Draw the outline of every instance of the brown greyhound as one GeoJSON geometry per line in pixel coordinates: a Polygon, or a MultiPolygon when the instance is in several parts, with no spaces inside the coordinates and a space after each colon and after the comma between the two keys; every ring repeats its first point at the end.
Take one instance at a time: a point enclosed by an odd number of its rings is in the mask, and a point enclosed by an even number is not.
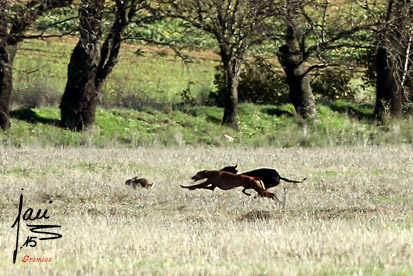
{"type": "Polygon", "coordinates": [[[196,185],[188,186],[181,186],[182,188],[186,188],[191,190],[198,189],[206,189],[213,190],[217,187],[223,190],[227,190],[232,189],[238,187],[244,187],[244,189],[254,189],[260,196],[267,197],[274,199],[279,201],[275,194],[268,192],[264,187],[263,182],[259,178],[243,175],[239,175],[228,172],[223,171],[209,170],[204,170],[199,172],[190,179],[197,181],[203,179],[208,179],[204,182],[196,185]]]}

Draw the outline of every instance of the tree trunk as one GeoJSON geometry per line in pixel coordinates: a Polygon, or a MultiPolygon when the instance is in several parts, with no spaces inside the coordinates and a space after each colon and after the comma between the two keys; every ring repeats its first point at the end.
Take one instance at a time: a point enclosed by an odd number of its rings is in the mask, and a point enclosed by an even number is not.
{"type": "Polygon", "coordinates": [[[400,118],[402,115],[403,84],[402,77],[404,68],[401,56],[405,49],[405,45],[403,45],[403,33],[406,31],[404,22],[410,15],[405,15],[404,5],[404,1],[397,1],[389,0],[387,10],[383,31],[379,35],[379,46],[376,53],[375,67],[377,76],[376,87],[376,96],[375,117],[379,120],[384,120],[389,116],[393,118],[400,118]]]}
{"type": "Polygon", "coordinates": [[[93,126],[95,119],[96,102],[98,93],[95,84],[95,80],[97,72],[97,66],[99,62],[100,51],[99,50],[99,44],[97,43],[90,47],[90,49],[85,49],[84,45],[80,39],[73,52],[68,68],[68,78],[64,94],[63,94],[60,106],[61,112],[61,125],[74,131],[83,131],[93,126]]]}
{"type": "Polygon", "coordinates": [[[82,0],[85,4],[84,8],[80,10],[81,26],[81,37],[72,54],[71,60],[68,67],[68,79],[65,91],[60,104],[62,126],[66,127],[74,131],[83,131],[93,126],[95,119],[96,102],[98,94],[104,82],[117,63],[117,59],[125,30],[138,9],[138,5],[142,5],[144,1],[132,0],[115,0],[116,9],[114,22],[108,35],[102,46],[100,46],[101,32],[101,17],[105,0],[82,0]]]}
{"type": "Polygon", "coordinates": [[[291,0],[287,0],[287,26],[285,38],[286,44],[279,48],[278,57],[280,64],[281,64],[286,75],[286,80],[289,87],[289,95],[291,103],[293,104],[298,117],[304,119],[310,119],[316,116],[315,100],[308,77],[308,69],[305,63],[306,59],[304,45],[299,43],[301,30],[300,30],[298,21],[300,6],[300,1],[291,0]]]}
{"type": "Polygon", "coordinates": [[[239,69],[237,64],[232,64],[231,62],[224,60],[224,69],[226,86],[224,98],[224,112],[222,124],[228,126],[237,130],[238,128],[237,114],[238,108],[238,97],[239,75],[239,69]]]}
{"type": "Polygon", "coordinates": [[[401,117],[402,113],[402,101],[401,84],[396,81],[400,78],[396,78],[397,71],[394,67],[394,64],[390,56],[385,48],[379,47],[376,54],[376,61],[375,61],[377,77],[376,88],[376,94],[375,117],[380,120],[384,120],[386,116],[390,115],[395,118],[401,117]]]}
{"type": "Polygon", "coordinates": [[[4,44],[0,45],[0,126],[2,130],[6,130],[10,128],[9,105],[10,96],[12,92],[12,71],[14,58],[16,54],[18,46],[17,41],[16,43],[7,45],[4,44]]]}
{"type": "Polygon", "coordinates": [[[52,0],[48,1],[34,0],[24,4],[19,1],[15,3],[12,1],[0,1],[1,10],[0,11],[0,127],[2,130],[6,130],[10,128],[9,108],[9,102],[12,91],[12,75],[14,59],[18,49],[18,45],[23,39],[23,35],[28,27],[39,17],[43,15],[47,12],[53,9],[70,5],[73,0],[52,0]]]}
{"type": "Polygon", "coordinates": [[[302,60],[304,60],[300,52],[291,52],[289,47],[285,45],[280,48],[278,55],[279,60],[283,68],[286,75],[286,80],[289,87],[289,95],[291,103],[293,104],[296,111],[298,117],[305,119],[314,118],[316,115],[315,100],[307,74],[307,67],[302,60]]]}
{"type": "Polygon", "coordinates": [[[68,78],[64,94],[63,94],[60,106],[61,112],[61,125],[74,131],[80,131],[87,130],[94,125],[98,91],[96,80],[98,72],[98,66],[101,60],[101,52],[100,40],[102,35],[101,24],[104,2],[104,0],[82,0],[82,6],[79,11],[80,19],[80,38],[72,54],[70,62],[68,66],[68,78]]]}

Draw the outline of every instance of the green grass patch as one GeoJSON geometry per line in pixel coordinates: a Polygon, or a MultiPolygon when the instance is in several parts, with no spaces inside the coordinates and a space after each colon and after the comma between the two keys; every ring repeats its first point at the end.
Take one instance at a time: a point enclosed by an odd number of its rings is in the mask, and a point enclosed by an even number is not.
{"type": "Polygon", "coordinates": [[[321,146],[400,144],[413,142],[413,131],[410,126],[411,119],[389,123],[379,127],[367,119],[361,120],[349,117],[347,113],[342,113],[331,109],[323,104],[317,105],[318,113],[318,118],[311,122],[303,123],[296,120],[293,113],[293,107],[289,104],[281,106],[261,106],[250,104],[240,104],[239,109],[239,132],[221,125],[223,108],[205,106],[164,109],[149,108],[145,110],[125,109],[97,109],[95,127],[89,131],[81,133],[72,132],[59,127],[60,112],[58,108],[52,107],[33,108],[27,107],[18,108],[11,111],[12,119],[12,128],[3,134],[0,139],[4,145],[15,146],[31,145],[46,146],[80,146],[91,145],[101,147],[120,145],[133,147],[148,145],[172,146],[189,145],[209,145],[224,146],[239,145],[256,147],[261,146],[293,147],[300,146],[310,147],[321,146]]]}
{"type": "Polygon", "coordinates": [[[380,196],[376,196],[374,199],[380,202],[386,203],[389,204],[398,204],[407,205],[411,203],[409,199],[410,198],[404,197],[398,197],[388,196],[378,195],[380,196]]]}

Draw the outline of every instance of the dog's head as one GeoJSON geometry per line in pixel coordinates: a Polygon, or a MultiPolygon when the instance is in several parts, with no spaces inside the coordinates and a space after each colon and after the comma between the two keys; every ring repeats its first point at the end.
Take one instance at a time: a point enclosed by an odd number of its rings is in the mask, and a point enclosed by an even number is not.
{"type": "Polygon", "coordinates": [[[197,174],[190,178],[193,180],[196,181],[203,179],[208,178],[209,172],[208,170],[203,170],[198,172],[197,173],[197,174]]]}
{"type": "Polygon", "coordinates": [[[237,166],[237,165],[233,166],[227,166],[221,169],[221,171],[229,172],[235,174],[239,173],[238,172],[237,168],[236,170],[237,166]]]}

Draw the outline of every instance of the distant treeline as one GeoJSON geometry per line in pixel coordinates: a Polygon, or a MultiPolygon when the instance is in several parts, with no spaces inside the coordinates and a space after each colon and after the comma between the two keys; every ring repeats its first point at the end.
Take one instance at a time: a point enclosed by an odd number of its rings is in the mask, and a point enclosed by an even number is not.
{"type": "MultiPolygon", "coordinates": [[[[160,45],[171,48],[186,63],[192,59],[182,50],[205,48],[215,51],[219,56],[221,61],[215,80],[217,91],[209,96],[212,103],[225,107],[221,123],[238,130],[238,101],[247,101],[260,104],[277,101],[293,103],[297,117],[303,120],[310,120],[317,117],[314,90],[327,101],[338,99],[352,99],[357,92],[350,84],[350,79],[361,78],[365,84],[374,87],[376,99],[374,115],[377,120],[389,118],[401,118],[412,102],[412,59],[411,48],[413,33],[412,2],[397,0],[364,0],[325,1],[269,0],[254,1],[246,0],[165,0],[150,1],[140,0],[107,1],[103,0],[44,0],[16,1],[0,0],[0,122],[0,127],[6,131],[10,126],[9,106],[13,82],[12,74],[14,58],[22,41],[57,36],[76,35],[79,39],[73,50],[68,67],[65,90],[60,102],[61,126],[78,132],[93,127],[98,96],[106,79],[116,68],[120,49],[126,41],[160,45]],[[277,74],[273,63],[269,62],[269,58],[276,56],[284,75],[277,74]]],[[[184,91],[181,96],[187,103],[191,104],[191,97],[184,91]]]]}

